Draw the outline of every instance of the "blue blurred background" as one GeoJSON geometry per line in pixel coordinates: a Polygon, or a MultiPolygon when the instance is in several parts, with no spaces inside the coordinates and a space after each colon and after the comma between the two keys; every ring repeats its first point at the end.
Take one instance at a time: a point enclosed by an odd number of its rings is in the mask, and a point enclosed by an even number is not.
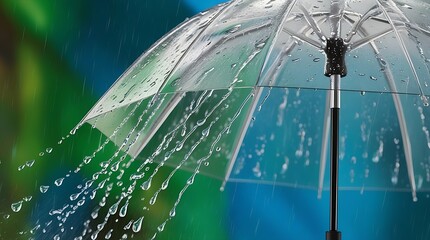
{"type": "MultiPolygon", "coordinates": [[[[40,216],[61,200],[62,192],[67,187],[74,188],[73,182],[59,190],[43,197],[38,195],[38,186],[56,179],[70,169],[71,161],[59,153],[57,161],[37,161],[30,171],[16,171],[19,166],[32,159],[38,158],[39,152],[57,143],[58,139],[67,134],[126,68],[156,40],[187,18],[222,1],[176,0],[144,1],[133,0],[125,1],[94,1],[2,0],[0,4],[0,214],[0,239],[22,239],[25,235],[18,233],[34,225],[40,216]],[[19,213],[11,213],[10,203],[30,194],[34,200],[19,213]]],[[[317,199],[316,191],[255,184],[228,184],[225,192],[219,192],[219,182],[201,176],[185,195],[176,216],[166,227],[158,239],[324,239],[324,233],[328,227],[328,193],[324,194],[322,199],[317,199]]],[[[428,193],[420,193],[418,203],[413,203],[409,193],[343,191],[340,195],[340,227],[345,239],[353,240],[357,239],[408,239],[425,240],[430,239],[430,201],[428,193]]],[[[84,141],[75,141],[72,157],[94,146],[84,141]]],[[[77,223],[82,216],[76,215],[74,219],[77,223]]],[[[151,225],[151,219],[146,219],[145,225],[151,225]]],[[[42,234],[36,239],[44,239],[42,234]]]]}

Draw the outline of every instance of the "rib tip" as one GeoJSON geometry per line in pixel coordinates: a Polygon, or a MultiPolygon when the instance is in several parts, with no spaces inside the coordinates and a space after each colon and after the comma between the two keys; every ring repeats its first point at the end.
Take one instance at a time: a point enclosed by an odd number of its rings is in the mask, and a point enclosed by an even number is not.
{"type": "Polygon", "coordinates": [[[224,192],[226,183],[226,181],[223,181],[223,182],[219,190],[222,192],[224,192]]]}
{"type": "Polygon", "coordinates": [[[416,192],[414,192],[412,193],[413,201],[413,202],[417,202],[418,200],[417,195],[416,197],[416,192]]]}
{"type": "Polygon", "coordinates": [[[322,198],[322,189],[318,189],[318,191],[317,198],[320,199],[322,198]]]}

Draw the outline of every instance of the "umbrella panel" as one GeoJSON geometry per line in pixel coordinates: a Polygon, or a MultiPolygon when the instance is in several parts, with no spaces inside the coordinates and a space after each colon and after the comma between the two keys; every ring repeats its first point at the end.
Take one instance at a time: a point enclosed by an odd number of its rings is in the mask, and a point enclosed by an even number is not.
{"type": "Polygon", "coordinates": [[[138,58],[104,95],[82,121],[83,122],[114,109],[123,107],[140,100],[145,99],[157,93],[171,73],[175,67],[181,60],[191,45],[199,35],[223,8],[223,4],[204,13],[199,14],[180,25],[165,36],[152,46],[148,51],[138,58]]]}
{"type": "Polygon", "coordinates": [[[406,4],[393,1],[349,1],[343,5],[335,1],[324,0],[315,2],[307,1],[268,2],[252,1],[234,1],[224,5],[220,5],[183,23],[155,44],[133,64],[102,98],[84,119],[83,122],[98,115],[148,97],[159,92],[163,93],[225,89],[232,87],[244,87],[263,86],[329,89],[328,81],[320,80],[324,69],[323,50],[326,38],[330,38],[336,21],[341,27],[341,35],[349,46],[346,62],[350,73],[342,83],[342,89],[347,90],[362,91],[389,92],[422,95],[429,95],[428,79],[430,78],[429,54],[430,44],[427,40],[430,35],[428,19],[423,9],[430,9],[427,3],[415,1],[406,4]]]}
{"type": "Polygon", "coordinates": [[[99,129],[117,145],[122,146],[122,150],[141,162],[141,169],[153,162],[159,163],[160,168],[164,165],[179,169],[179,168],[194,172],[197,171],[203,174],[220,179],[224,177],[228,164],[231,160],[234,151],[239,144],[238,137],[243,126],[252,101],[253,90],[248,88],[231,91],[226,90],[193,92],[179,95],[171,94],[160,94],[158,100],[149,99],[131,104],[130,106],[115,110],[90,120],[89,122],[99,129]],[[121,123],[116,125],[112,124],[114,119],[121,123]],[[171,106],[170,110],[166,111],[165,105],[171,106]],[[179,101],[173,100],[179,97],[179,101]]]}
{"type": "MultiPolygon", "coordinates": [[[[111,112],[90,121],[107,136],[111,136],[115,130],[112,120],[117,119],[116,128],[129,114],[130,117],[111,139],[119,146],[126,143],[122,149],[144,165],[151,162],[200,173],[220,179],[227,177],[229,181],[264,183],[317,189],[320,184],[322,147],[325,141],[323,136],[326,105],[326,91],[288,88],[244,88],[242,89],[204,91],[184,93],[179,96],[174,94],[161,94],[156,100],[148,99],[111,112]]],[[[392,94],[347,92],[342,94],[345,107],[341,113],[340,144],[340,187],[344,189],[410,191],[411,186],[406,165],[403,139],[392,94]]],[[[430,190],[430,141],[427,116],[429,109],[423,106],[418,96],[398,95],[402,102],[409,135],[405,137],[411,141],[414,176],[418,191],[430,190]]],[[[323,188],[328,187],[328,169],[323,169],[323,188]]]]}

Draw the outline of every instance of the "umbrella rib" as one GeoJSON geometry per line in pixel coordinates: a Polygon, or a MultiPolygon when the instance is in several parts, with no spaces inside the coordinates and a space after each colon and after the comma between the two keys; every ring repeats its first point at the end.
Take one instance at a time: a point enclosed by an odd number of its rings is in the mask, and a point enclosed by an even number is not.
{"type": "MultiPolygon", "coordinates": [[[[376,0],[381,9],[392,27],[396,36],[397,41],[398,41],[404,55],[413,74],[420,92],[420,96],[422,101],[423,101],[424,105],[429,105],[428,100],[428,99],[425,95],[422,87],[420,81],[420,79],[415,68],[414,64],[413,64],[411,56],[410,56],[402,37],[401,36],[399,31],[392,20],[387,11],[383,5],[380,1],[381,0],[376,0]]],[[[395,9],[397,13],[401,12],[397,9],[395,9]]],[[[405,16],[401,14],[399,14],[403,17],[405,16]]],[[[392,3],[391,0],[390,3],[392,3]]]]}
{"type": "Polygon", "coordinates": [[[378,15],[381,13],[377,5],[375,5],[375,6],[371,8],[364,14],[360,17],[360,18],[353,26],[346,36],[345,42],[348,43],[350,42],[352,38],[355,34],[358,28],[360,28],[365,21],[370,18],[378,15]]]}
{"type": "Polygon", "coordinates": [[[329,143],[330,127],[330,122],[331,116],[328,110],[330,109],[330,95],[331,94],[327,93],[326,101],[326,105],[324,117],[324,122],[322,139],[322,143],[320,159],[319,179],[318,188],[318,198],[321,198],[322,196],[323,187],[324,183],[324,178],[326,166],[327,158],[327,152],[329,143]]]}
{"type": "Polygon", "coordinates": [[[173,97],[160,115],[154,122],[154,124],[150,129],[145,135],[145,137],[137,150],[132,152],[127,153],[131,155],[137,157],[138,154],[145,148],[148,143],[156,133],[160,127],[164,124],[164,122],[181,100],[183,97],[183,93],[175,93],[173,97]]]}
{"type": "Polygon", "coordinates": [[[257,85],[261,82],[261,79],[263,71],[268,63],[269,55],[270,57],[275,47],[273,43],[274,41],[276,44],[276,39],[277,39],[280,33],[283,29],[283,24],[286,20],[290,14],[292,10],[297,3],[297,0],[294,0],[286,9],[281,19],[278,23],[276,27],[277,27],[277,30],[273,38],[272,43],[265,57],[265,60],[263,65],[261,69],[260,68],[259,79],[257,85]]]}
{"type": "MultiPolygon", "coordinates": [[[[391,90],[394,103],[400,127],[402,137],[404,152],[405,150],[405,157],[409,179],[411,186],[412,196],[414,201],[418,200],[417,199],[416,192],[416,186],[414,170],[413,168],[412,151],[410,140],[402,105],[400,98],[398,94],[396,94],[397,90],[395,83],[394,77],[389,66],[380,66],[385,68],[384,74],[385,74],[388,84],[391,90]]],[[[372,40],[370,44],[376,55],[380,55],[380,53],[377,48],[377,47],[372,40]]],[[[366,35],[364,28],[359,28],[359,33],[362,35],[366,35]]]]}
{"type": "MultiPolygon", "coordinates": [[[[412,156],[412,151],[410,139],[402,104],[399,95],[395,93],[397,90],[395,83],[394,77],[388,65],[384,72],[389,86],[393,93],[392,94],[393,99],[398,119],[400,127],[405,155],[406,162],[409,179],[411,186],[412,196],[414,201],[418,200],[417,199],[416,192],[416,186],[414,170],[412,156]]],[[[371,45],[377,55],[379,55],[377,48],[373,42],[371,45]]]]}
{"type": "MultiPolygon", "coordinates": [[[[79,126],[86,122],[87,121],[93,119],[93,118],[105,113],[110,112],[107,110],[104,111],[106,112],[102,112],[96,115],[92,116],[94,112],[98,107],[100,103],[104,101],[116,85],[123,79],[123,77],[127,76],[141,60],[145,58],[164,41],[173,35],[191,22],[197,21],[196,20],[196,18],[193,18],[188,21],[185,21],[177,27],[160,39],[155,42],[148,50],[134,61],[115,81],[104,94],[83,118],[78,125],[79,126]]],[[[128,103],[130,104],[138,101],[142,99],[140,99],[133,102],[128,103]]]]}
{"type": "Polygon", "coordinates": [[[317,24],[306,9],[302,4],[298,4],[298,5],[300,9],[303,13],[306,20],[311,27],[322,42],[324,42],[326,41],[326,37],[323,35],[321,30],[317,24]]]}
{"type": "Polygon", "coordinates": [[[161,91],[166,85],[168,81],[173,74],[176,70],[185,57],[190,50],[191,49],[193,49],[194,45],[197,41],[206,31],[219,16],[231,7],[234,6],[233,1],[231,1],[216,14],[207,24],[198,35],[191,43],[188,47],[184,52],[170,72],[168,76],[165,78],[158,91],[157,92],[158,95],[161,91]]]}
{"type": "Polygon", "coordinates": [[[318,49],[318,50],[323,49],[323,46],[318,42],[308,37],[303,34],[301,34],[295,33],[286,28],[283,28],[283,31],[287,33],[298,40],[305,42],[318,49]]]}
{"type": "Polygon", "coordinates": [[[230,177],[235,161],[237,157],[243,141],[252,118],[254,112],[261,96],[262,94],[263,88],[257,87],[255,87],[255,95],[253,99],[250,107],[248,111],[245,119],[245,123],[242,126],[239,137],[235,143],[233,153],[228,164],[226,173],[221,186],[220,190],[223,191],[227,182],[230,177]]]}

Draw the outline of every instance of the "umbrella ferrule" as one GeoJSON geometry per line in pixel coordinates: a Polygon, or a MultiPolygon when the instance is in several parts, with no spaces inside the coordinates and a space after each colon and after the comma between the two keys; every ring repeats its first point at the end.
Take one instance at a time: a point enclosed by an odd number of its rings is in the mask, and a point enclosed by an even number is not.
{"type": "Polygon", "coordinates": [[[347,70],[345,62],[345,56],[348,46],[343,42],[345,41],[341,38],[331,38],[326,40],[326,46],[324,50],[326,55],[325,76],[329,77],[333,75],[339,75],[343,77],[347,75],[347,70]]]}
{"type": "Polygon", "coordinates": [[[340,85],[341,79],[341,75],[331,75],[330,78],[330,108],[340,108],[340,92],[341,88],[340,85]]]}

